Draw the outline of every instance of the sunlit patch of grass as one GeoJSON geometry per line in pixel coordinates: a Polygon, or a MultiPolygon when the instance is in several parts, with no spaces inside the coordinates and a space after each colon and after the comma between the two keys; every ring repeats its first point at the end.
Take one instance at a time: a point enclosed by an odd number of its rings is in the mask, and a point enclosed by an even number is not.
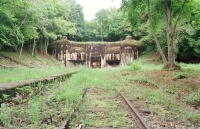
{"type": "Polygon", "coordinates": [[[190,64],[180,63],[181,68],[184,69],[196,70],[200,70],[200,64],[190,64]]]}
{"type": "Polygon", "coordinates": [[[163,65],[159,65],[149,64],[144,64],[143,66],[142,64],[142,68],[143,72],[145,70],[161,70],[163,67],[163,65]]]}
{"type": "Polygon", "coordinates": [[[0,79],[1,77],[0,83],[11,82],[15,81],[31,79],[45,77],[50,75],[62,73],[72,71],[76,69],[67,69],[67,68],[63,66],[64,67],[54,67],[38,68],[31,68],[33,69],[27,68],[22,68],[6,69],[1,69],[0,67],[0,79]]]}
{"type": "Polygon", "coordinates": [[[145,84],[150,85],[156,87],[157,87],[156,83],[154,81],[147,79],[145,76],[139,75],[136,76],[135,77],[134,75],[133,80],[138,82],[141,83],[147,83],[145,84]]]}

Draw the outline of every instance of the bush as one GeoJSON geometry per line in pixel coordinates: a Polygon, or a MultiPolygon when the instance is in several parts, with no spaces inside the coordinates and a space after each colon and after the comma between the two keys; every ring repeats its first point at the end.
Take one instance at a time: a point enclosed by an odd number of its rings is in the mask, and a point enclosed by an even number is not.
{"type": "Polygon", "coordinates": [[[141,64],[137,62],[133,61],[132,61],[130,65],[131,66],[131,70],[141,70],[141,64]]]}
{"type": "Polygon", "coordinates": [[[175,80],[180,79],[188,78],[190,76],[186,73],[184,72],[180,72],[172,78],[175,80]]]}

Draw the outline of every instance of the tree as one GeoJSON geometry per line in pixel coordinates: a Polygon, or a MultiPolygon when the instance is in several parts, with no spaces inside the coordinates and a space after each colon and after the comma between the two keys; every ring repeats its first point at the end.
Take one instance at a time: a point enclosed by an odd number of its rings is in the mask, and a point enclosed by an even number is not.
{"type": "Polygon", "coordinates": [[[192,10],[188,10],[194,8],[195,2],[194,0],[189,1],[187,0],[158,0],[160,1],[154,0],[129,0],[127,1],[123,1],[128,5],[126,6],[128,13],[128,19],[130,22],[133,28],[137,31],[137,27],[140,25],[140,21],[143,14],[148,13],[148,19],[153,36],[159,52],[162,58],[164,65],[168,68],[172,69],[177,66],[175,66],[175,58],[174,39],[177,28],[180,22],[180,18],[183,17],[185,18],[185,21],[190,20],[187,18],[191,17],[191,14],[192,10]],[[168,53],[167,51],[168,56],[167,60],[162,49],[161,48],[158,38],[157,33],[156,33],[162,23],[162,19],[165,19],[166,25],[167,45],[168,53]]]}
{"type": "Polygon", "coordinates": [[[106,33],[104,32],[107,32],[103,30],[107,29],[105,27],[106,22],[107,24],[108,15],[110,12],[110,11],[106,9],[102,9],[98,11],[95,15],[98,25],[100,32],[99,30],[101,39],[102,42],[105,34],[106,36],[106,33]]]}
{"type": "Polygon", "coordinates": [[[124,12],[119,9],[113,8],[109,8],[111,9],[102,9],[98,12],[97,12],[95,16],[96,16],[95,20],[97,21],[97,25],[99,33],[101,40],[102,41],[118,41],[123,39],[126,35],[130,33],[130,30],[126,28],[129,28],[129,26],[125,20],[125,16],[126,16],[124,12]]]}
{"type": "Polygon", "coordinates": [[[132,32],[128,29],[129,27],[129,26],[125,20],[125,16],[126,16],[124,12],[119,9],[112,8],[110,11],[110,13],[108,15],[108,19],[106,25],[105,23],[105,28],[108,28],[103,31],[106,31],[105,40],[108,41],[116,41],[123,40],[126,35],[128,35],[132,32]]]}
{"type": "Polygon", "coordinates": [[[77,4],[75,0],[69,0],[69,1],[71,4],[70,9],[71,7],[71,11],[69,15],[70,15],[69,20],[73,23],[75,23],[76,31],[76,33],[72,35],[73,34],[71,34],[67,36],[70,40],[81,41],[83,40],[84,34],[84,24],[85,26],[84,15],[82,9],[83,7],[79,4],[77,4]]]}
{"type": "Polygon", "coordinates": [[[22,25],[24,25],[21,23],[23,23],[21,19],[19,19],[16,17],[18,13],[19,12],[23,13],[24,12],[23,10],[27,4],[28,3],[22,0],[23,1],[2,0],[1,0],[0,3],[1,7],[0,5],[0,49],[4,46],[8,46],[15,49],[16,50],[19,44],[23,42],[24,38],[24,37],[20,30],[22,25]],[[14,10],[14,7],[18,7],[18,11],[14,10]]]}
{"type": "Polygon", "coordinates": [[[4,48],[7,49],[11,49],[18,50],[20,46],[20,56],[24,45],[29,48],[32,52],[31,52],[34,56],[35,51],[40,44],[41,48],[41,52],[44,45],[46,50],[45,49],[47,55],[47,47],[50,40],[54,40],[63,35],[71,34],[75,34],[76,31],[75,24],[69,20],[70,7],[70,3],[66,0],[13,0],[1,0],[0,3],[0,17],[0,49],[4,48]]]}
{"type": "Polygon", "coordinates": [[[99,33],[98,32],[97,21],[95,20],[91,20],[93,21],[85,21],[84,32],[84,39],[83,37],[84,40],[82,41],[99,41],[101,39],[98,35],[99,33]]]}

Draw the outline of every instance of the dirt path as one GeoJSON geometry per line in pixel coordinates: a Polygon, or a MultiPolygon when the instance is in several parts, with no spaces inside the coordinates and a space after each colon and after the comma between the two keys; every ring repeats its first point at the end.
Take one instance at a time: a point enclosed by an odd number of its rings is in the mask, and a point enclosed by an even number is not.
{"type": "Polygon", "coordinates": [[[119,96],[116,91],[111,90],[95,89],[88,89],[88,90],[86,94],[82,106],[81,104],[81,108],[75,115],[76,119],[71,121],[71,127],[77,128],[79,126],[85,127],[85,129],[89,129],[102,128],[107,129],[114,128],[127,129],[135,127],[132,121],[132,119],[127,110],[126,106],[122,100],[119,96]]]}

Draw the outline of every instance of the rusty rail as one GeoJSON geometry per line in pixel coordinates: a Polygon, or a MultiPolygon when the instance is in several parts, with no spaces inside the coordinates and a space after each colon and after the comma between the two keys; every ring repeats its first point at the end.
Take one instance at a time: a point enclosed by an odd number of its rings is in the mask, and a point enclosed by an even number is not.
{"type": "MultiPolygon", "coordinates": [[[[73,113],[75,112],[76,108],[76,103],[72,111],[68,114],[66,118],[59,127],[59,129],[67,129],[70,127],[67,127],[69,123],[69,121],[73,113]]],[[[84,98],[86,91],[87,93],[87,89],[88,88],[84,89],[82,94],[82,98],[84,98]]]]}
{"type": "Polygon", "coordinates": [[[119,92],[120,95],[127,104],[131,110],[137,117],[140,121],[143,126],[147,129],[152,129],[146,122],[134,107],[132,104],[127,98],[124,94],[119,92]]]}
{"type": "Polygon", "coordinates": [[[0,85],[0,91],[8,90],[13,89],[19,87],[25,86],[35,83],[43,82],[44,81],[48,81],[64,76],[71,75],[77,72],[78,71],[72,71],[74,72],[70,72],[59,74],[53,75],[42,78],[35,79],[23,80],[14,82],[2,83],[0,85]]]}

